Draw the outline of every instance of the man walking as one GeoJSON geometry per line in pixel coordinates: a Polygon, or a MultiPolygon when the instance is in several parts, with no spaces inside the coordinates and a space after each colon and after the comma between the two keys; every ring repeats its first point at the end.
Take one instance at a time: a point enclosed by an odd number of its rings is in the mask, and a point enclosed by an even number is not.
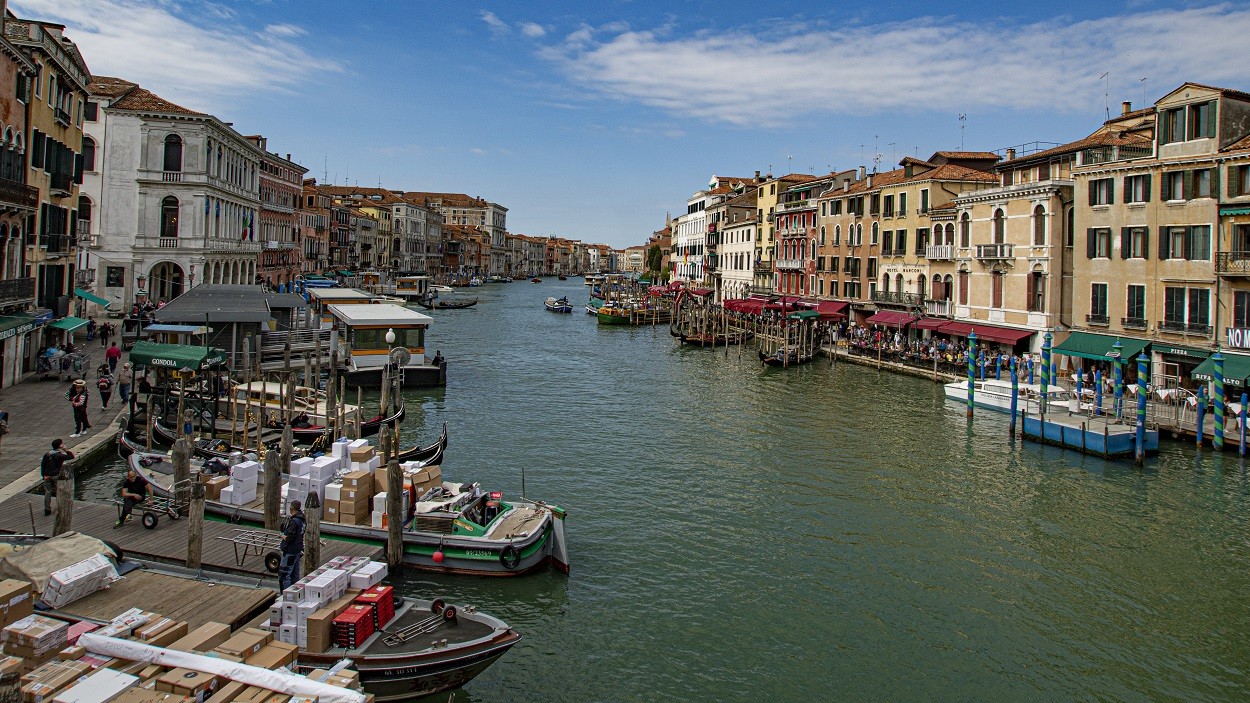
{"type": "Polygon", "coordinates": [[[84,434],[91,426],[88,419],[87,408],[89,394],[84,380],[76,379],[66,397],[70,403],[74,415],[75,431],[70,437],[78,437],[84,434]]]}
{"type": "Polygon", "coordinates": [[[118,374],[117,380],[121,401],[128,404],[130,398],[131,386],[133,382],[133,374],[130,361],[122,364],[122,369],[118,374]]]}
{"type": "Polygon", "coordinates": [[[122,509],[114,528],[121,527],[128,518],[134,506],[150,498],[152,491],[149,481],[132,468],[128,470],[120,490],[120,496],[123,502],[122,509]]]}
{"type": "Polygon", "coordinates": [[[122,350],[118,348],[116,342],[113,342],[106,352],[105,355],[109,365],[110,373],[114,373],[122,355],[122,350]]]}
{"type": "Polygon", "coordinates": [[[283,538],[281,544],[281,561],[279,571],[279,590],[283,591],[300,579],[301,564],[304,547],[304,534],[306,521],[300,500],[292,500],[290,506],[290,515],[283,532],[283,538]]]}
{"type": "Polygon", "coordinates": [[[111,323],[105,322],[100,327],[100,332],[101,346],[104,347],[108,346],[110,335],[111,337],[113,327],[111,323]]]}
{"type": "Polygon", "coordinates": [[[108,374],[101,374],[98,379],[97,384],[98,389],[101,399],[101,410],[107,410],[108,403],[111,397],[113,385],[113,378],[108,374]]]}
{"type": "Polygon", "coordinates": [[[68,450],[63,448],[63,440],[57,438],[51,444],[52,449],[43,456],[41,463],[41,472],[44,494],[44,516],[52,515],[51,502],[56,490],[56,485],[64,463],[68,459],[75,459],[74,454],[68,450]]]}

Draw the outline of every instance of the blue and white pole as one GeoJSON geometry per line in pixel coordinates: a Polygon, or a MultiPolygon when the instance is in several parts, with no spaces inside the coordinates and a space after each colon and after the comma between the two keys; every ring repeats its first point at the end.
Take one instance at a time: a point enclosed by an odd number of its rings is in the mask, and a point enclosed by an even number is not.
{"type": "Polygon", "coordinates": [[[1214,382],[1213,401],[1215,420],[1213,446],[1216,450],[1222,450],[1224,443],[1226,412],[1224,393],[1224,358],[1218,348],[1212,357],[1214,369],[1213,378],[1214,382]]]}
{"type": "Polygon", "coordinates": [[[1027,372],[1028,378],[1028,384],[1031,385],[1034,383],[1034,362],[1033,358],[1030,353],[1027,358],[1026,363],[1027,372]]]}
{"type": "Polygon", "coordinates": [[[1095,395],[1095,415],[1100,416],[1102,415],[1102,404],[1103,394],[1102,373],[1101,368],[1097,368],[1094,373],[1095,395]]]}
{"type": "Polygon", "coordinates": [[[975,384],[975,370],[976,348],[977,339],[975,331],[971,331],[969,335],[969,344],[967,362],[967,417],[972,419],[974,412],[975,384]]]}
{"type": "Polygon", "coordinates": [[[1247,405],[1250,400],[1250,396],[1244,391],[1240,398],[1240,402],[1241,408],[1239,414],[1239,456],[1244,457],[1246,453],[1246,442],[1247,430],[1246,426],[1247,418],[1247,405]]]}
{"type": "Polygon", "coordinates": [[[1001,380],[1002,364],[1002,354],[996,354],[995,357],[995,380],[1001,380]]]}
{"type": "Polygon", "coordinates": [[[1010,414],[1010,433],[1014,435],[1016,427],[1016,420],[1018,409],[1018,382],[1019,378],[1015,359],[1014,357],[1009,360],[1009,371],[1011,383],[1010,414]]]}
{"type": "Polygon", "coordinates": [[[1118,339],[1113,345],[1113,358],[1114,366],[1113,370],[1114,392],[1114,414],[1118,421],[1123,417],[1123,396],[1124,390],[1123,377],[1122,354],[1123,346],[1118,339]]]}
{"type": "Polygon", "coordinates": [[[1051,378],[1051,343],[1053,338],[1051,333],[1047,332],[1043,337],[1041,369],[1040,396],[1040,414],[1044,415],[1047,409],[1047,398],[1048,388],[1051,378]]]}
{"type": "Polygon", "coordinates": [[[1205,386],[1199,386],[1197,395],[1196,440],[1196,445],[1200,448],[1203,442],[1205,416],[1207,405],[1207,400],[1205,394],[1205,386]]]}

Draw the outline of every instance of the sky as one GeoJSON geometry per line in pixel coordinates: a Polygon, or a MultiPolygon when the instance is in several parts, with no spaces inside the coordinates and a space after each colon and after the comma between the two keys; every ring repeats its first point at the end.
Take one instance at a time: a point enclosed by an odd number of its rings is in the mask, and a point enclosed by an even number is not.
{"type": "Polygon", "coordinates": [[[550,1],[483,3],[416,0],[8,0],[15,15],[65,24],[93,74],[125,78],[183,106],[212,113],[245,134],[264,133],[271,151],[290,155],[320,182],[472,194],[508,207],[507,229],[520,234],[562,236],[623,247],[642,243],[714,175],[748,177],[756,172],[821,174],[862,165],[886,171],[907,155],[925,158],[937,150],[997,150],[1040,142],[1061,143],[1087,136],[1126,99],[1136,107],[1152,103],[1187,80],[1250,91],[1250,75],[1238,49],[1250,33],[1250,4],[1141,0],[1062,3],[1064,15],[1048,10],[1049,3],[879,1],[848,8],[839,3],[623,0],[611,3],[550,1]]]}

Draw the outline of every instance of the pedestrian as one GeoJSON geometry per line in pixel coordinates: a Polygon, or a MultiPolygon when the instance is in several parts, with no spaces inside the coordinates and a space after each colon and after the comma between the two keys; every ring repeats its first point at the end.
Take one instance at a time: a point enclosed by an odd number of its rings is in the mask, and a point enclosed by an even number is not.
{"type": "Polygon", "coordinates": [[[129,403],[131,388],[133,381],[133,374],[131,362],[127,362],[122,365],[122,370],[118,372],[117,383],[119,388],[120,398],[123,403],[129,403]]]}
{"type": "Polygon", "coordinates": [[[106,352],[106,358],[108,362],[111,373],[115,372],[118,363],[122,355],[121,349],[117,346],[116,342],[113,342],[106,352]]]}
{"type": "Polygon", "coordinates": [[[88,321],[87,328],[87,340],[89,341],[93,339],[97,330],[98,325],[92,316],[88,321]]]}
{"type": "Polygon", "coordinates": [[[299,580],[304,546],[304,534],[306,522],[300,500],[292,500],[290,504],[290,515],[284,528],[280,547],[281,551],[281,559],[279,571],[279,590],[283,591],[299,580]]]}
{"type": "Polygon", "coordinates": [[[89,394],[84,380],[76,379],[65,397],[70,402],[74,417],[75,425],[75,431],[70,437],[78,437],[84,434],[91,426],[88,419],[87,409],[89,394]]]}
{"type": "Polygon", "coordinates": [[[112,376],[106,373],[99,376],[97,383],[97,387],[101,398],[101,411],[106,410],[112,393],[113,385],[113,381],[112,376]]]}
{"type": "Polygon", "coordinates": [[[107,347],[109,339],[112,333],[112,324],[107,322],[106,322],[100,326],[100,331],[101,347],[107,347]]]}
{"type": "Polygon", "coordinates": [[[43,456],[41,463],[41,472],[44,494],[44,516],[52,515],[51,501],[56,491],[56,485],[64,463],[66,459],[75,459],[74,454],[67,449],[63,449],[63,439],[57,438],[51,442],[52,449],[43,456]]]}
{"type": "Polygon", "coordinates": [[[122,501],[122,509],[114,526],[115,529],[121,527],[128,518],[134,506],[150,498],[152,491],[149,481],[131,467],[127,472],[120,489],[119,494],[122,501]]]}

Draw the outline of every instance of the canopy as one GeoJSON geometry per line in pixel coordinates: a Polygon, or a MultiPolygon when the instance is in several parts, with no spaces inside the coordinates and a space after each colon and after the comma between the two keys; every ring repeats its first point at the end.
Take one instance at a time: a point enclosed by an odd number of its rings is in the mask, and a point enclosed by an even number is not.
{"type": "Polygon", "coordinates": [[[801,302],[800,298],[793,296],[782,296],[774,300],[769,301],[764,305],[764,309],[778,311],[784,309],[788,311],[795,309],[801,302]]]}
{"type": "Polygon", "coordinates": [[[838,301],[820,300],[816,306],[816,310],[823,319],[836,319],[848,317],[846,311],[850,304],[848,301],[838,301]]]}
{"type": "Polygon", "coordinates": [[[800,310],[786,314],[787,319],[800,320],[818,319],[822,316],[820,313],[814,310],[800,310]]]}
{"type": "Polygon", "coordinates": [[[111,301],[108,300],[81,289],[76,288],[74,292],[76,296],[88,301],[92,302],[107,308],[111,305],[111,301]]]}
{"type": "Polygon", "coordinates": [[[158,323],[149,325],[143,329],[143,333],[164,333],[201,335],[207,333],[207,328],[202,325],[194,325],[162,324],[158,323]]]}
{"type": "MultiPolygon", "coordinates": [[[[1222,353],[1224,358],[1223,371],[1225,382],[1230,385],[1245,386],[1247,380],[1250,376],[1250,355],[1231,353],[1222,353]]],[[[1214,381],[1214,358],[1208,357],[1191,373],[1192,379],[1204,381],[1214,381]]]]}
{"type": "Polygon", "coordinates": [[[914,315],[906,312],[887,310],[878,312],[866,319],[865,324],[903,328],[910,324],[916,319],[914,315]]]}
{"type": "Polygon", "coordinates": [[[724,308],[730,311],[758,315],[764,308],[765,301],[757,298],[751,298],[749,299],[732,299],[724,301],[724,308]]]}
{"type": "Polygon", "coordinates": [[[35,329],[36,325],[35,317],[30,315],[0,316],[0,340],[2,340],[29,332],[35,329]]]}
{"type": "Polygon", "coordinates": [[[1169,355],[1189,357],[1196,360],[1200,360],[1208,358],[1214,351],[1174,345],[1164,343],[1154,342],[1152,346],[1152,351],[1169,355]]]}
{"type": "Polygon", "coordinates": [[[346,276],[348,277],[356,275],[354,272],[347,270],[339,270],[337,273],[342,276],[346,276]]]}
{"type": "Polygon", "coordinates": [[[68,316],[52,322],[48,325],[50,328],[59,329],[71,332],[80,328],[88,324],[88,320],[72,316],[68,316]]]}
{"type": "Polygon", "coordinates": [[[129,360],[137,367],[157,367],[181,370],[198,370],[205,366],[225,362],[225,352],[217,348],[171,344],[164,344],[147,341],[139,341],[131,348],[129,360]]]}
{"type": "Polygon", "coordinates": [[[1117,340],[1122,344],[1121,358],[1126,360],[1135,358],[1150,344],[1149,340],[1145,340],[1128,337],[1119,337],[1086,332],[1074,331],[1064,341],[1053,348],[1054,353],[1096,360],[1106,360],[1113,358],[1108,355],[1113,352],[1113,346],[1117,340]]]}
{"type": "Polygon", "coordinates": [[[913,329],[937,331],[945,325],[950,324],[950,320],[942,318],[936,318],[926,317],[917,320],[913,325],[913,329]]]}
{"type": "Polygon", "coordinates": [[[1035,330],[1025,330],[1013,328],[1000,327],[983,323],[955,322],[949,322],[936,330],[941,333],[964,337],[969,337],[970,333],[975,332],[979,341],[1013,345],[1035,333],[1035,330]]]}
{"type": "Polygon", "coordinates": [[[702,297],[705,297],[712,294],[714,291],[708,288],[693,288],[688,291],[691,295],[702,297]]]}

